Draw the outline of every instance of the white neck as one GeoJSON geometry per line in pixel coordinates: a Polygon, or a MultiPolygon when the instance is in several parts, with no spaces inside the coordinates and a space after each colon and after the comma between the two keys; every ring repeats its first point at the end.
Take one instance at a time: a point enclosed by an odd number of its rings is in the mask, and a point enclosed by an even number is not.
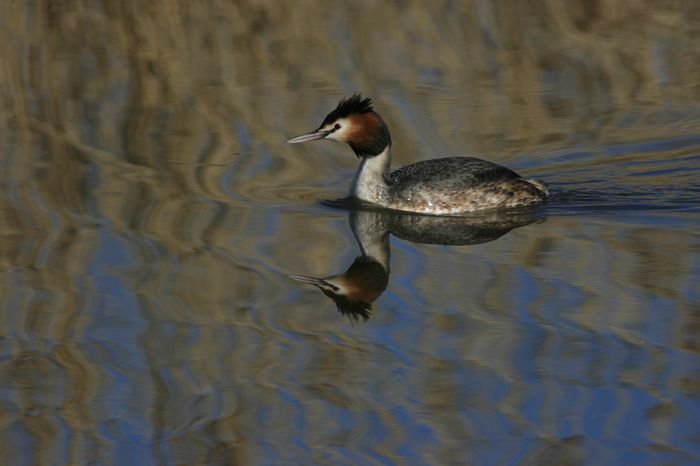
{"type": "Polygon", "coordinates": [[[387,181],[390,173],[391,155],[390,150],[391,146],[389,145],[379,154],[372,157],[363,157],[359,167],[356,173],[351,186],[350,195],[366,201],[378,204],[383,204],[388,198],[388,191],[389,185],[387,181]]]}
{"type": "Polygon", "coordinates": [[[390,248],[389,243],[389,226],[387,216],[380,212],[363,210],[351,211],[349,218],[351,229],[360,247],[363,256],[368,256],[373,258],[381,264],[388,273],[389,269],[390,248]]]}

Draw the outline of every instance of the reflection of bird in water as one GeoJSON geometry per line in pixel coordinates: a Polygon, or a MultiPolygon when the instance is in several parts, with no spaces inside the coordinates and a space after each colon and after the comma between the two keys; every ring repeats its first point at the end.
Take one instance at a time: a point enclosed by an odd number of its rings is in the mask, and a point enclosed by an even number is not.
{"type": "Polygon", "coordinates": [[[351,211],[349,218],[351,228],[360,248],[361,253],[343,274],[335,275],[323,279],[301,275],[289,275],[292,279],[317,286],[327,296],[334,300],[339,311],[354,321],[362,317],[365,321],[370,317],[371,304],[388,286],[390,249],[389,242],[388,217],[379,212],[363,211],[351,211]]]}
{"type": "Polygon", "coordinates": [[[380,263],[368,256],[358,256],[344,273],[324,278],[319,278],[302,275],[289,275],[289,277],[297,281],[317,286],[324,294],[333,299],[340,313],[354,320],[360,317],[366,320],[370,317],[371,303],[387,288],[389,273],[380,263]]]}
{"type": "Polygon", "coordinates": [[[487,209],[517,207],[541,203],[547,199],[548,191],[544,184],[535,180],[527,180],[508,168],[480,159],[468,157],[454,157],[425,160],[390,172],[391,158],[391,137],[387,126],[381,117],[374,110],[370,99],[355,95],[341,101],[335,109],[327,115],[320,127],[316,130],[290,139],[287,143],[299,143],[322,139],[328,139],[348,143],[357,156],[362,159],[353,181],[350,194],[361,200],[396,210],[439,215],[464,213],[487,209]]]}
{"type": "Polygon", "coordinates": [[[327,296],[334,301],[339,311],[353,320],[370,318],[371,303],[382,294],[388,285],[390,253],[389,233],[406,240],[418,243],[450,245],[464,245],[484,243],[495,240],[515,228],[529,224],[538,219],[533,214],[495,213],[470,217],[442,217],[406,214],[376,210],[351,210],[349,214],[350,226],[360,248],[361,253],[344,273],[323,278],[301,275],[288,275],[291,279],[316,286],[327,296]]]}

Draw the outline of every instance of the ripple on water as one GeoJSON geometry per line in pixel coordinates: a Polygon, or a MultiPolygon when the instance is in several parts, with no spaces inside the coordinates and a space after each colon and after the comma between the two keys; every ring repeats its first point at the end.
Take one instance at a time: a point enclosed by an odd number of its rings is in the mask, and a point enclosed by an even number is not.
{"type": "Polygon", "coordinates": [[[561,8],[558,2],[529,2],[520,8],[493,8],[490,2],[444,2],[436,9],[427,2],[334,2],[330,17],[327,2],[302,1],[283,9],[280,2],[187,2],[163,0],[164,8],[143,8],[143,3],[67,2],[49,9],[5,1],[0,25],[3,64],[0,79],[0,464],[556,464],[698,464],[700,276],[698,58],[697,4],[689,2],[596,2],[599,8],[561,8]],[[369,91],[391,127],[396,149],[395,167],[440,155],[473,155],[505,164],[528,177],[541,178],[552,187],[552,201],[512,230],[496,223],[480,231],[467,220],[383,213],[394,235],[378,234],[389,246],[385,274],[376,273],[370,320],[349,321],[321,291],[291,281],[286,274],[342,274],[361,252],[352,224],[353,207],[332,210],[320,201],[346,196],[357,162],[348,148],[324,142],[302,148],[283,145],[284,139],[317,125],[341,93],[369,91]],[[688,101],[689,111],[668,111],[679,101],[688,101]]]}

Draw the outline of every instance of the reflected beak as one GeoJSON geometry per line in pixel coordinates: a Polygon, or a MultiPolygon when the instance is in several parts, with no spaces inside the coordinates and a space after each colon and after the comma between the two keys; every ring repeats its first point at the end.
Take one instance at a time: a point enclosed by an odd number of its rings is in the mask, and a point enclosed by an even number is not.
{"type": "Polygon", "coordinates": [[[329,131],[323,130],[317,130],[312,132],[306,133],[293,138],[285,142],[292,144],[300,143],[322,139],[326,137],[329,133],[329,131]]]}
{"type": "Polygon", "coordinates": [[[289,278],[302,283],[315,285],[316,286],[330,286],[330,284],[323,280],[319,278],[309,276],[301,275],[288,275],[289,278]]]}

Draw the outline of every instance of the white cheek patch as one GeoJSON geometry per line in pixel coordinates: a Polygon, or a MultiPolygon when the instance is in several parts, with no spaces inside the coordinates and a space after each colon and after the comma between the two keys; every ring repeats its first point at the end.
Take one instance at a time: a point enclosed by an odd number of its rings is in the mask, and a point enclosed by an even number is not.
{"type": "Polygon", "coordinates": [[[351,126],[351,122],[347,119],[339,119],[334,122],[326,127],[322,128],[325,130],[331,130],[333,131],[325,138],[345,142],[348,140],[350,133],[351,126]],[[340,128],[334,129],[339,123],[340,128]]]}

